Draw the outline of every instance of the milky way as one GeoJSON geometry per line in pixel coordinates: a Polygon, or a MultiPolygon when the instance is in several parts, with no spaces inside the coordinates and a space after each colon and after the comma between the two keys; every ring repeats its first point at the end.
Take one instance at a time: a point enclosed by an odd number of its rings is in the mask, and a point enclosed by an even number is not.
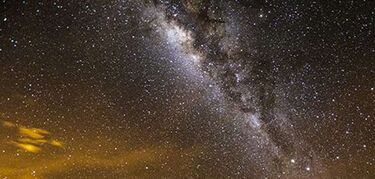
{"type": "MultiPolygon", "coordinates": [[[[286,104],[277,104],[285,101],[278,99],[268,99],[271,98],[277,98],[273,88],[267,86],[267,76],[260,80],[258,84],[255,81],[256,75],[269,75],[271,74],[255,74],[258,72],[265,73],[263,67],[257,67],[254,62],[248,63],[245,61],[261,61],[258,63],[266,62],[271,59],[258,59],[255,57],[239,57],[241,53],[251,53],[251,46],[245,50],[240,45],[234,46],[238,43],[231,33],[231,28],[241,29],[246,27],[230,27],[224,22],[236,19],[245,14],[240,14],[232,15],[232,19],[226,19],[219,22],[202,19],[200,23],[199,14],[200,9],[180,9],[189,7],[193,2],[171,4],[166,3],[152,6],[145,9],[146,17],[150,19],[151,25],[155,29],[171,48],[171,49],[183,64],[188,64],[185,68],[191,68],[200,72],[204,78],[200,80],[207,80],[217,86],[226,98],[226,103],[230,103],[234,107],[226,110],[234,110],[235,116],[233,120],[237,120],[240,122],[238,127],[248,136],[251,145],[257,144],[257,147],[248,146],[250,155],[255,153],[262,158],[252,158],[252,162],[261,164],[266,173],[278,172],[289,173],[285,176],[303,176],[300,170],[305,170],[310,173],[311,165],[320,166],[316,163],[313,164],[311,160],[315,157],[313,151],[309,151],[309,146],[295,136],[293,129],[293,125],[288,121],[288,117],[280,106],[286,104]],[[299,167],[294,166],[297,160],[299,167]],[[195,20],[191,24],[190,19],[195,20]],[[268,102],[272,104],[260,104],[268,102]]],[[[224,3],[221,2],[208,4],[207,8],[221,8],[214,5],[230,6],[234,4],[230,3],[224,3]]],[[[222,14],[231,13],[223,10],[222,14]]],[[[316,172],[320,169],[314,169],[316,172]]],[[[207,14],[208,18],[211,14],[207,14]]]]}
{"type": "Polygon", "coordinates": [[[1,1],[0,22],[0,178],[335,178],[374,178],[375,80],[374,19],[374,3],[370,1],[326,1],[198,0],[117,0],[105,2],[99,0],[90,2],[61,1],[1,1]]]}

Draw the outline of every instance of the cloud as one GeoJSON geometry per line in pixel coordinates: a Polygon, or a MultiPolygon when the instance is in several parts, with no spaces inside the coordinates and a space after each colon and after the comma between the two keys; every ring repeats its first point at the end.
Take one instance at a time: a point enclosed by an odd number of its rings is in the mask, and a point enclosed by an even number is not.
{"type": "Polygon", "coordinates": [[[35,153],[39,153],[41,150],[41,148],[36,145],[26,143],[14,142],[10,142],[12,143],[19,148],[24,150],[28,152],[35,153]]]}
{"type": "Polygon", "coordinates": [[[48,145],[55,147],[62,148],[64,144],[60,141],[56,139],[52,139],[49,131],[39,128],[30,128],[23,126],[18,125],[8,121],[3,121],[3,127],[5,128],[16,129],[16,139],[8,142],[9,143],[26,152],[35,153],[33,154],[39,153],[42,151],[42,147],[48,145]]]}

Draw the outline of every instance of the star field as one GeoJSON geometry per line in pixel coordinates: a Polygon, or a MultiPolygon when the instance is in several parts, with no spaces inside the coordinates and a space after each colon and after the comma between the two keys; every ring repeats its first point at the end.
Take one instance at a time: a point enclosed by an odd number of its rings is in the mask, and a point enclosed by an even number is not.
{"type": "Polygon", "coordinates": [[[375,40],[374,31],[375,3],[368,0],[353,1],[237,0],[228,1],[194,0],[145,0],[81,1],[15,1],[1,0],[0,6],[0,178],[374,178],[375,126],[375,40]]]}

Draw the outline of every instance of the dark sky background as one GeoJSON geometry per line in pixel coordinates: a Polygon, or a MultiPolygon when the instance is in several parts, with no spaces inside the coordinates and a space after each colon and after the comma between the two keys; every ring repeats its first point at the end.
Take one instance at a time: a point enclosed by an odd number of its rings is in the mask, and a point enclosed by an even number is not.
{"type": "Polygon", "coordinates": [[[8,178],[236,178],[375,178],[375,144],[375,37],[374,32],[375,2],[370,0],[352,1],[307,1],[287,0],[283,1],[241,0],[226,1],[186,0],[145,1],[127,0],[103,1],[19,1],[1,0],[0,5],[0,119],[4,125],[0,128],[0,177],[8,178]],[[53,144],[53,139],[60,141],[62,146],[53,144]]]}

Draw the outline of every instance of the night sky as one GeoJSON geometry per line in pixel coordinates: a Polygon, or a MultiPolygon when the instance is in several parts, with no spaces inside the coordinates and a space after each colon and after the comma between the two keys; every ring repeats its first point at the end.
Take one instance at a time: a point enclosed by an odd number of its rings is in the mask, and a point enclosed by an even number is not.
{"type": "Polygon", "coordinates": [[[1,0],[0,5],[0,178],[207,178],[375,178],[375,2],[371,0],[182,0],[110,0],[106,1],[50,0],[41,1],[1,0]]]}

